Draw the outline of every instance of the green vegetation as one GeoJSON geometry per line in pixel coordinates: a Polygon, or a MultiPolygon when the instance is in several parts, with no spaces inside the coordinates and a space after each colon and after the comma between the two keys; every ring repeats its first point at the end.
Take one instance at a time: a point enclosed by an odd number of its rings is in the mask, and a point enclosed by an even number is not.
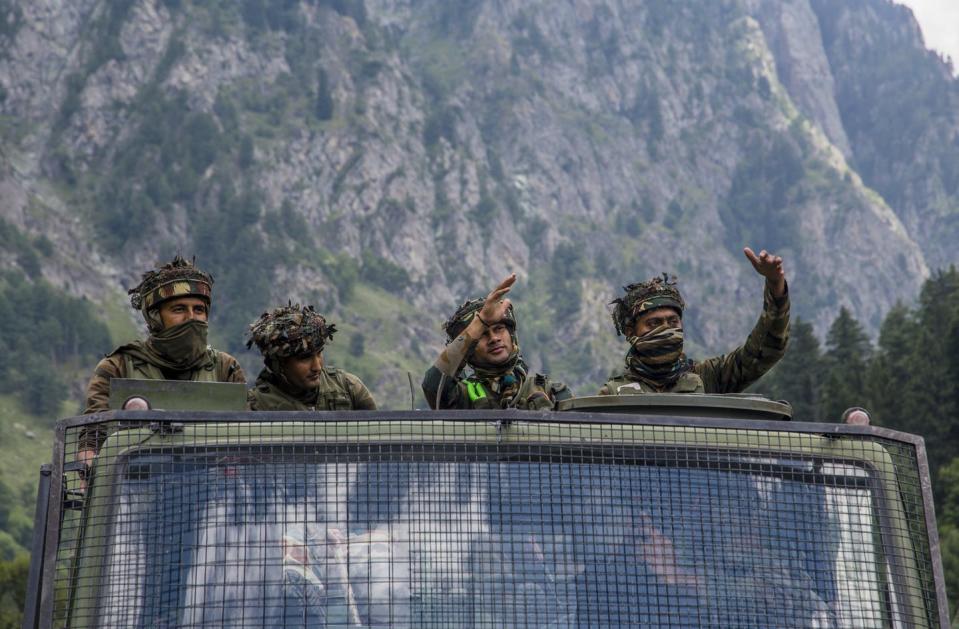
{"type": "MultiPolygon", "coordinates": [[[[425,367],[435,357],[424,354],[424,348],[406,333],[407,326],[415,321],[424,326],[416,314],[408,313],[408,305],[400,298],[382,289],[359,283],[343,307],[351,315],[334,321],[338,329],[334,340],[324,352],[327,362],[357,375],[368,385],[383,380],[385,375],[401,386],[393,388],[399,391],[396,397],[386,397],[374,386],[370,388],[380,408],[408,409],[410,403],[407,391],[407,373],[412,374],[418,408],[427,407],[419,388],[425,367]],[[383,351],[383,348],[408,348],[404,351],[383,351]]],[[[438,327],[427,321],[425,325],[439,335],[438,327]]]]}
{"type": "Polygon", "coordinates": [[[332,119],[334,112],[334,104],[331,93],[328,76],[325,70],[320,68],[318,72],[317,85],[317,92],[315,110],[315,114],[318,120],[324,121],[332,119]]]}
{"type": "Polygon", "coordinates": [[[31,277],[36,277],[40,275],[41,268],[40,261],[41,257],[52,255],[52,244],[44,235],[31,239],[22,233],[4,218],[0,217],[0,248],[13,253],[17,264],[24,273],[31,277]]]}
{"type": "Polygon", "coordinates": [[[261,30],[265,29],[290,31],[295,29],[299,23],[298,8],[299,4],[298,0],[243,0],[238,3],[241,15],[245,23],[254,30],[261,30]]]}
{"type": "Polygon", "coordinates": [[[400,292],[410,284],[409,274],[405,269],[385,259],[366,251],[363,255],[360,276],[363,280],[395,294],[400,292]]]}
{"type": "Polygon", "coordinates": [[[0,629],[20,629],[22,620],[22,612],[26,597],[26,584],[29,567],[29,555],[21,554],[14,559],[0,562],[0,629]]]}
{"type": "Polygon", "coordinates": [[[53,416],[68,396],[62,365],[89,362],[110,343],[106,326],[96,319],[88,301],[69,296],[40,280],[31,283],[17,273],[6,273],[0,279],[0,318],[6,323],[0,330],[0,352],[5,358],[0,369],[0,393],[15,393],[31,413],[43,416],[53,416]]]}
{"type": "MultiPolygon", "coordinates": [[[[41,419],[32,416],[14,396],[0,394],[0,431],[4,436],[0,461],[0,629],[19,628],[24,601],[29,561],[28,551],[32,543],[35,502],[40,462],[50,461],[53,436],[48,417],[41,419]]],[[[57,415],[68,414],[64,406],[57,415]]]]}
{"type": "Polygon", "coordinates": [[[790,246],[797,231],[794,205],[789,202],[793,199],[794,190],[805,174],[802,154],[792,137],[784,133],[757,133],[745,147],[745,158],[736,166],[730,191],[724,203],[720,207],[720,214],[727,229],[727,243],[732,251],[745,242],[762,242],[768,250],[781,251],[790,246]]]}
{"type": "Polygon", "coordinates": [[[652,79],[647,79],[641,83],[637,90],[637,95],[633,104],[625,113],[626,117],[635,126],[643,130],[647,145],[647,150],[654,159],[658,156],[657,145],[664,137],[665,129],[661,104],[652,79]]]}
{"type": "Polygon", "coordinates": [[[4,40],[0,45],[4,46],[15,37],[22,23],[22,9],[12,0],[0,0],[0,36],[4,40]]]}
{"type": "Polygon", "coordinates": [[[573,243],[562,243],[556,249],[550,269],[550,286],[553,296],[551,300],[555,321],[564,322],[569,320],[578,313],[583,298],[581,281],[588,273],[587,261],[583,247],[573,243]]]}

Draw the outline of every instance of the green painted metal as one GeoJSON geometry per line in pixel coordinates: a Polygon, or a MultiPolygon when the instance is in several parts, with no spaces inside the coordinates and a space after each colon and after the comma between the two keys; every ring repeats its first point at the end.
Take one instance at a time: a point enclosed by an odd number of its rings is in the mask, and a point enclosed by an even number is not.
{"type": "Polygon", "coordinates": [[[759,396],[749,395],[734,395],[649,393],[638,395],[596,396],[579,397],[559,402],[557,410],[566,411],[683,416],[710,417],[745,419],[787,420],[792,417],[792,408],[788,403],[775,401],[759,396]]]}

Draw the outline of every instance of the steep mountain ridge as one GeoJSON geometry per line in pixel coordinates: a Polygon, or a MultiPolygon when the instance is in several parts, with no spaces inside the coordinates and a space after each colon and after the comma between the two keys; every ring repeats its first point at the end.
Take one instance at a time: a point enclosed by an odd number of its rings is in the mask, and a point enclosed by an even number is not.
{"type": "Polygon", "coordinates": [[[762,284],[738,251],[742,244],[772,249],[786,256],[795,311],[823,329],[844,304],[872,330],[896,300],[912,301],[931,266],[956,263],[957,195],[950,160],[958,160],[956,82],[936,57],[924,50],[910,14],[885,0],[839,3],[826,0],[692,0],[667,4],[608,0],[528,1],[516,0],[332,0],[222,3],[211,0],[15,1],[0,2],[0,61],[3,217],[25,234],[50,238],[55,250],[42,261],[43,276],[72,293],[115,304],[144,268],[176,251],[193,254],[218,277],[214,324],[219,343],[240,352],[243,325],[265,308],[289,298],[311,301],[346,324],[347,337],[330,351],[335,361],[360,370],[392,406],[404,404],[408,369],[416,381],[443,339],[437,325],[458,302],[515,269],[522,277],[516,292],[524,351],[535,369],[548,369],[586,394],[622,361],[623,341],[614,337],[605,306],[621,285],[667,270],[678,273],[691,306],[686,320],[694,355],[726,350],[741,341],[758,311],[762,284]],[[865,95],[909,82],[923,87],[884,95],[889,103],[872,106],[865,95]],[[908,77],[900,57],[922,68],[908,77]]]}

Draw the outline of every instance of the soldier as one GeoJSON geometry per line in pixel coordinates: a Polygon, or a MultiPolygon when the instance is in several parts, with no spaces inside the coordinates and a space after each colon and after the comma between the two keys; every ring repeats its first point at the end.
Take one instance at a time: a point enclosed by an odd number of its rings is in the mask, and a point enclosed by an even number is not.
{"type": "Polygon", "coordinates": [[[730,353],[698,362],[688,359],[683,352],[683,328],[682,317],[685,304],[674,281],[666,275],[625,287],[626,295],[611,302],[615,307],[612,316],[618,334],[625,334],[631,346],[626,356],[626,372],[608,381],[599,391],[600,395],[618,395],[654,392],[691,393],[731,393],[740,392],[757,380],[782,358],[788,341],[789,315],[788,287],[782,265],[782,258],[763,251],[757,256],[748,246],[743,251],[758,273],[766,278],[763,313],[744,344],[730,353]]]}
{"type": "Polygon", "coordinates": [[[324,366],[323,350],[327,340],[331,340],[336,329],[310,306],[301,307],[290,302],[287,307],[278,308],[264,314],[250,326],[250,337],[247,343],[248,348],[255,344],[264,356],[265,367],[258,376],[254,387],[249,393],[248,402],[251,410],[262,411],[347,410],[376,410],[376,402],[359,377],[336,368],[324,366]]]}
{"type": "Polygon", "coordinates": [[[426,373],[422,386],[426,398],[433,408],[475,409],[514,408],[528,410],[551,410],[557,401],[570,398],[572,394],[564,383],[553,382],[545,375],[529,374],[520,354],[520,348],[516,333],[516,320],[510,300],[504,298],[516,280],[516,275],[512,274],[483,299],[468,300],[462,304],[444,326],[447,336],[447,345],[426,373]],[[464,379],[460,374],[467,364],[473,373],[464,379]],[[442,393],[438,402],[436,398],[442,382],[442,393]]]}
{"type": "MultiPolygon", "coordinates": [[[[211,348],[207,343],[208,319],[211,303],[212,276],[177,255],[171,262],[144,274],[140,285],[128,291],[132,307],[140,311],[147,324],[150,335],[146,341],[136,341],[119,347],[99,361],[88,385],[85,414],[108,410],[111,378],[128,378],[231,382],[245,383],[244,373],[236,359],[229,354],[211,348]]],[[[91,459],[107,435],[103,429],[83,430],[79,438],[79,457],[83,460],[91,459]]]]}

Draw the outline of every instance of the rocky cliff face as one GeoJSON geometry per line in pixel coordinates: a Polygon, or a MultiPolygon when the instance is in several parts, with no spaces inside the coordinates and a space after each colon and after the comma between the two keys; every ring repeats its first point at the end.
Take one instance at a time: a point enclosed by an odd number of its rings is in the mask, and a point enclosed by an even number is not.
{"type": "Polygon", "coordinates": [[[215,322],[222,344],[239,350],[243,325],[263,309],[290,298],[311,301],[345,325],[331,356],[368,379],[393,405],[401,405],[409,370],[417,381],[443,340],[437,328],[449,310],[515,269],[522,278],[515,292],[524,350],[534,369],[548,369],[586,394],[622,361],[623,343],[615,338],[605,305],[623,284],[666,271],[677,272],[691,306],[687,319],[694,355],[730,349],[743,339],[759,309],[762,283],[738,250],[744,245],[768,248],[786,256],[795,312],[824,328],[843,304],[873,329],[895,300],[912,300],[930,267],[954,263],[959,153],[955,81],[939,59],[924,51],[912,16],[884,0],[688,0],[677,3],[637,3],[624,0],[328,0],[215,2],[211,0],[0,1],[1,188],[2,217],[27,235],[45,234],[56,247],[42,264],[45,277],[72,292],[114,302],[145,266],[176,251],[193,254],[218,276],[215,322]]]}

